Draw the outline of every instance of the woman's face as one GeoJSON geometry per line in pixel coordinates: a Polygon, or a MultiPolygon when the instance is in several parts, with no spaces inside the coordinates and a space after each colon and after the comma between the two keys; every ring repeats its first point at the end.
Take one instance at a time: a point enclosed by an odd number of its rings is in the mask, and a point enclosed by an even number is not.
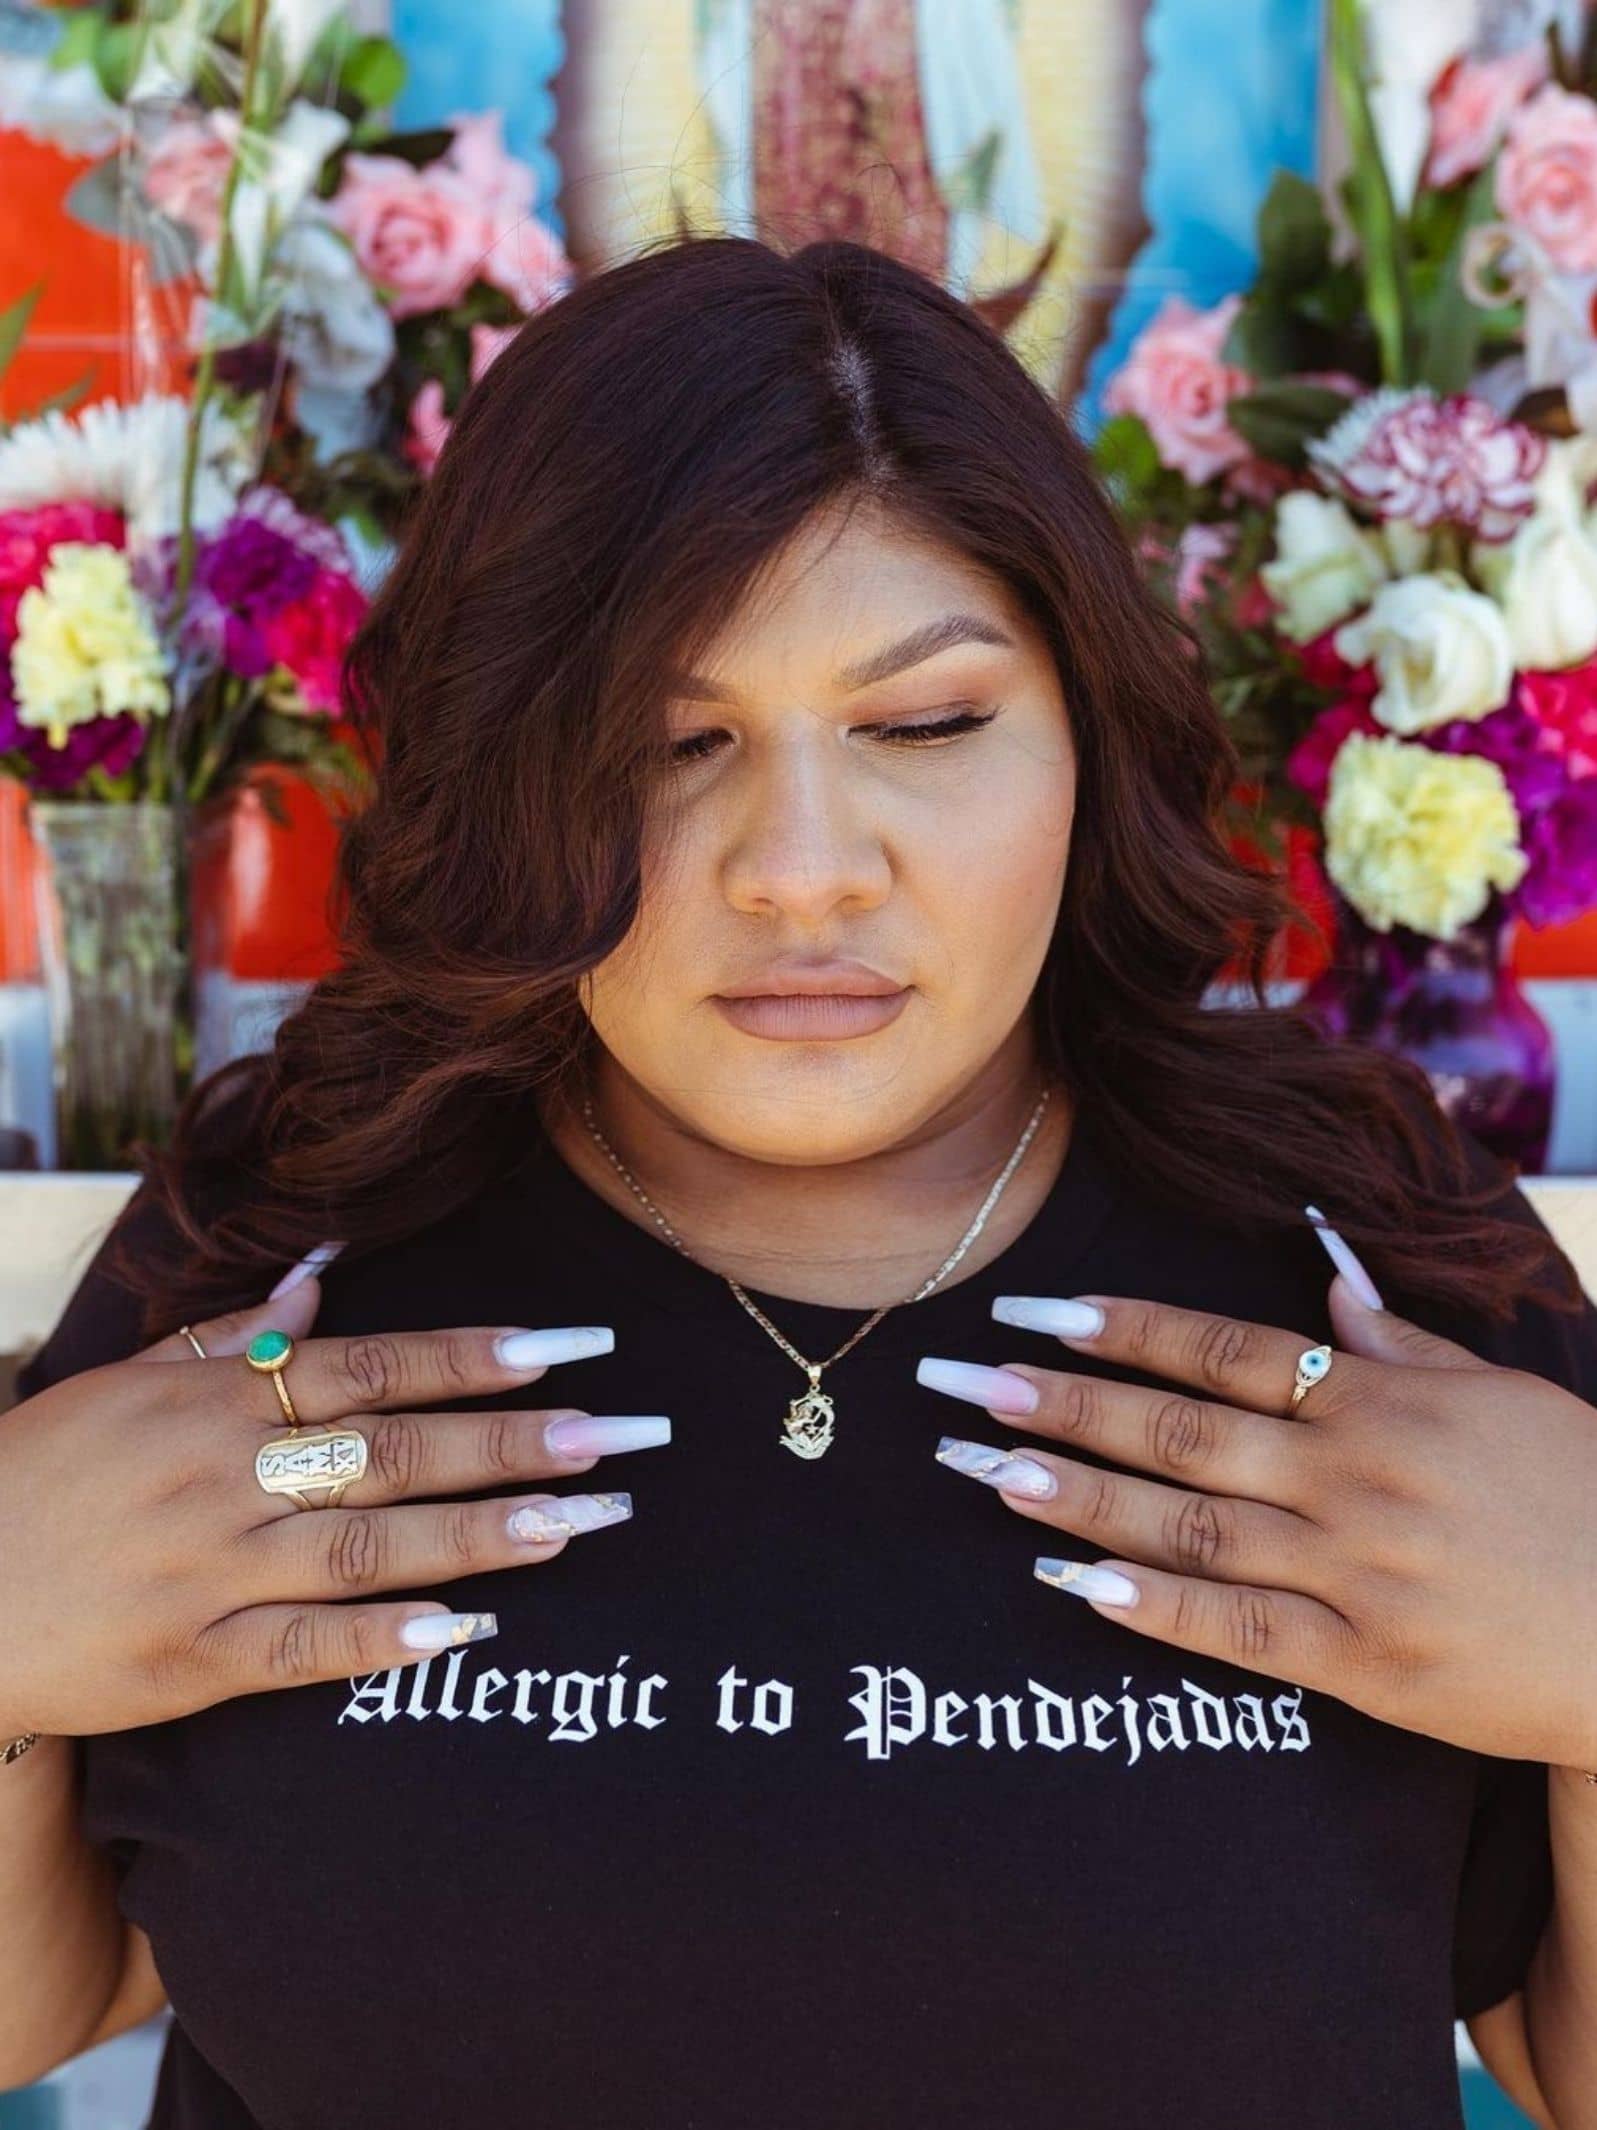
{"type": "Polygon", "coordinates": [[[1057,667],[1012,595],[956,553],[922,540],[870,507],[818,513],[779,557],[672,698],[668,723],[676,755],[646,836],[640,914],[624,943],[590,974],[584,1005],[614,1062],[683,1128],[752,1159],[802,1165],[854,1160],[906,1139],[974,1086],[985,1070],[1025,1071],[1031,1050],[1026,1010],[1053,930],[1066,870],[1074,805],[1075,757],[1057,667]],[[836,960],[865,966],[887,997],[728,1000],[739,989],[781,993],[804,964],[813,983],[834,987],[836,960]],[[909,727],[944,727],[918,739],[909,727]]]}

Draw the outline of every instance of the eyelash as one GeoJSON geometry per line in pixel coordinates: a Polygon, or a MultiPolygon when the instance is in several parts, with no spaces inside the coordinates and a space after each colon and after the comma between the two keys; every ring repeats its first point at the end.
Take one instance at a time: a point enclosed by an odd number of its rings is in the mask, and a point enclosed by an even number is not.
{"type": "MultiPolygon", "coordinates": [[[[939,738],[981,729],[992,723],[997,714],[997,710],[985,713],[960,712],[951,717],[936,721],[876,726],[868,729],[881,733],[896,742],[902,741],[911,746],[927,745],[939,738]]],[[[669,758],[676,764],[705,758],[711,750],[702,744],[715,738],[720,728],[692,735],[672,745],[669,758]]]]}

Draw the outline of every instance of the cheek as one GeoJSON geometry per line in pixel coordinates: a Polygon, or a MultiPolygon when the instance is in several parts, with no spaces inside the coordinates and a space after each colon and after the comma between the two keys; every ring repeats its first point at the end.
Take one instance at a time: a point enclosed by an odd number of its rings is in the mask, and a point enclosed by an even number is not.
{"type": "Polygon", "coordinates": [[[1054,923],[1068,863],[1074,808],[1074,776],[1071,762],[1017,749],[998,758],[960,788],[949,807],[916,824],[912,863],[924,896],[934,904],[949,935],[1009,944],[1022,959],[1045,943],[1054,923]]]}

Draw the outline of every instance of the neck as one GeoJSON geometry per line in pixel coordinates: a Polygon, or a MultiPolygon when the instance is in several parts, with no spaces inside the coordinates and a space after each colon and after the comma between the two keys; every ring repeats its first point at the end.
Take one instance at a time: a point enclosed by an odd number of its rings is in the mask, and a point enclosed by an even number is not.
{"type": "MultiPolygon", "coordinates": [[[[808,1164],[762,1162],[721,1145],[668,1112],[602,1050],[591,1087],[595,1122],[697,1262],[764,1293],[838,1306],[872,1308],[904,1299],[933,1274],[970,1224],[1025,1128],[1045,1081],[1027,1033],[1001,1052],[937,1114],[889,1145],[852,1161],[808,1164]]],[[[1036,1131],[979,1234],[938,1289],[975,1274],[1028,1224],[1053,1186],[1068,1144],[1073,1114],[1065,1091],[1055,1084],[1036,1131]]],[[[595,1143],[577,1110],[551,1108],[544,1125],[567,1164],[611,1206],[657,1235],[659,1227],[595,1143]]]]}

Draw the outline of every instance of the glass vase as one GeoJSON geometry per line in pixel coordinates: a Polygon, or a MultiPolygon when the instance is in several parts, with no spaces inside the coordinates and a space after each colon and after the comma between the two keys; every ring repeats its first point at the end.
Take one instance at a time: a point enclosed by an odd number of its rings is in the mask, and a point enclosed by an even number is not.
{"type": "Polygon", "coordinates": [[[1493,1151],[1531,1175],[1544,1170],[1550,1136],[1555,1080],[1554,1046],[1547,1025],[1526,998],[1508,962],[1512,923],[1495,903],[1484,916],[1445,942],[1397,926],[1385,934],[1370,927],[1345,901],[1337,897],[1337,936],[1331,964],[1309,987],[1303,1002],[1329,1036],[1362,1042],[1414,1061],[1426,1072],[1443,1111],[1493,1151]]]}
{"type": "Polygon", "coordinates": [[[108,1169],[125,1166],[133,1140],[166,1141],[178,1096],[177,1040],[181,968],[177,835],[173,808],[157,803],[104,804],[34,799],[28,817],[42,860],[37,873],[40,948],[50,1021],[56,1131],[55,1164],[59,1168],[108,1169]]]}

